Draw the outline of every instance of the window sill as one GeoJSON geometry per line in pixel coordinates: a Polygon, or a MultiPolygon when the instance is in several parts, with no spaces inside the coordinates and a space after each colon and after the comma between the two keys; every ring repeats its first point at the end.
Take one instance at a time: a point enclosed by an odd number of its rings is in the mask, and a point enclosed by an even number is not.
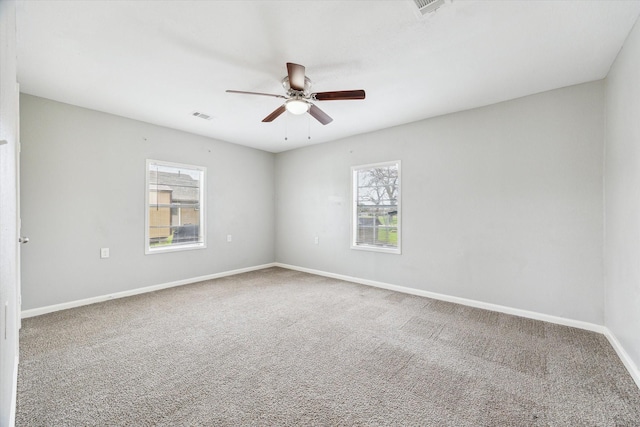
{"type": "Polygon", "coordinates": [[[206,243],[201,243],[199,244],[194,244],[175,246],[164,246],[152,248],[148,247],[145,248],[145,255],[164,253],[171,252],[185,251],[202,249],[206,249],[206,243]]]}
{"type": "Polygon", "coordinates": [[[381,247],[370,245],[351,245],[351,249],[358,250],[374,252],[387,253],[400,255],[401,253],[401,249],[399,248],[389,248],[381,247]]]}

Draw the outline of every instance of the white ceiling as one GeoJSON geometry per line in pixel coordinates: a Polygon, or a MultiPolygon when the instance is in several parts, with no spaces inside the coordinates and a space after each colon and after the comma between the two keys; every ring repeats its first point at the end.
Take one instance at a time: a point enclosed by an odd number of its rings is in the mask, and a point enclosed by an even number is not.
{"type": "Polygon", "coordinates": [[[567,86],[604,78],[640,12],[640,1],[552,1],[454,0],[424,18],[411,0],[365,1],[90,1],[18,1],[18,78],[22,92],[273,152],[322,142],[567,86]],[[308,115],[296,116],[286,113],[270,124],[260,121],[282,103],[282,99],[224,93],[228,89],[284,94],[280,81],[286,74],[285,62],[304,64],[314,92],[365,88],[367,99],[356,101],[324,101],[316,104],[335,119],[324,127],[308,115]],[[196,110],[214,116],[210,122],[190,115],[196,110]]]}

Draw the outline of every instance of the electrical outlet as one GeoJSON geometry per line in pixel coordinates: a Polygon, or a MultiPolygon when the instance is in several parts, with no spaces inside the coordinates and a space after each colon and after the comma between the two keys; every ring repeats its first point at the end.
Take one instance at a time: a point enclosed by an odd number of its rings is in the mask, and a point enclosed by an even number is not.
{"type": "Polygon", "coordinates": [[[315,235],[314,242],[317,246],[319,243],[319,237],[317,236],[316,237],[315,235]]]}
{"type": "Polygon", "coordinates": [[[100,257],[103,258],[109,258],[110,254],[109,253],[109,248],[101,248],[100,251],[100,257]]]}
{"type": "Polygon", "coordinates": [[[227,236],[227,242],[232,242],[232,236],[233,235],[229,234],[227,236]]]}

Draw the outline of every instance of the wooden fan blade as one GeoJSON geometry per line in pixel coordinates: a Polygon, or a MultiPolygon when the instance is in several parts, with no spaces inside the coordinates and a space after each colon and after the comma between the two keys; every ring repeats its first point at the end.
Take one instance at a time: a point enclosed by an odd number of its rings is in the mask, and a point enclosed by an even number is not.
{"type": "Polygon", "coordinates": [[[334,120],[323,111],[315,105],[311,104],[311,106],[309,110],[309,114],[320,122],[321,124],[326,125],[334,120]]]}
{"type": "Polygon", "coordinates": [[[275,110],[261,121],[264,122],[271,122],[279,116],[286,111],[286,109],[284,105],[282,105],[275,110]]]}
{"type": "Polygon", "coordinates": [[[287,63],[287,68],[289,80],[289,84],[290,88],[299,91],[303,91],[305,84],[305,67],[301,65],[293,63],[287,63]]]}
{"type": "Polygon", "coordinates": [[[280,98],[287,99],[285,96],[281,95],[264,93],[254,92],[243,91],[231,90],[226,90],[226,92],[231,93],[243,94],[254,95],[267,96],[280,98]]]}
{"type": "Polygon", "coordinates": [[[358,100],[365,99],[365,90],[349,90],[347,91],[339,91],[321,92],[312,94],[312,98],[318,101],[339,100],[358,100]]]}

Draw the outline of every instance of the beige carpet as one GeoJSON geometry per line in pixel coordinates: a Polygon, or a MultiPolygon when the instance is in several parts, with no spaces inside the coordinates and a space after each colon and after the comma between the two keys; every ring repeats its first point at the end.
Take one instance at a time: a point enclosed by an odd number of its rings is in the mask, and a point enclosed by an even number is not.
{"type": "Polygon", "coordinates": [[[605,337],[600,334],[277,268],[263,270],[25,319],[21,333],[17,419],[17,426],[203,426],[274,425],[285,426],[322,425],[519,426],[640,426],[640,392],[605,337]]]}

